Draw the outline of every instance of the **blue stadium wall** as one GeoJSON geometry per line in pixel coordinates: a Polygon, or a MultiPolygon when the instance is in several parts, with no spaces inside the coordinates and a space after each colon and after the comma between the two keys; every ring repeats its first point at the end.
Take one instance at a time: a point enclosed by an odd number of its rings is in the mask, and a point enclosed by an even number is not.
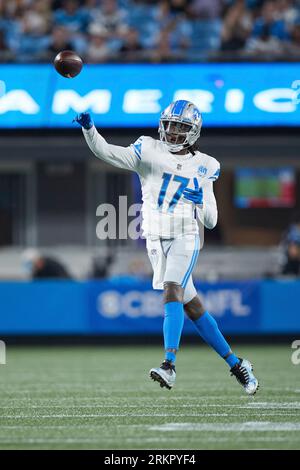
{"type": "MultiPolygon", "coordinates": [[[[161,334],[163,318],[162,296],[160,291],[153,291],[150,282],[119,279],[115,281],[95,281],[77,282],[71,281],[1,282],[0,287],[1,308],[0,319],[0,336],[33,335],[137,335],[150,335],[161,334]]],[[[277,281],[264,281],[200,283],[196,286],[204,301],[207,309],[211,311],[226,334],[241,335],[276,335],[300,333],[300,281],[277,281]]],[[[196,334],[192,324],[187,318],[184,329],[186,334],[196,334]]]]}

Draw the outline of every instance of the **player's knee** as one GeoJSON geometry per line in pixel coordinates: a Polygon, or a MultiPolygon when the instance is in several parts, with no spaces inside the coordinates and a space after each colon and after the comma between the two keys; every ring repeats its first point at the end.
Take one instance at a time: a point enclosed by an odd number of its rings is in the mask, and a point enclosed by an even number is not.
{"type": "Polygon", "coordinates": [[[184,290],[179,284],[172,282],[165,282],[164,285],[164,303],[173,302],[183,302],[183,298],[184,290]]]}
{"type": "Polygon", "coordinates": [[[203,305],[200,299],[197,294],[191,301],[184,305],[184,308],[185,312],[189,318],[193,321],[197,320],[198,318],[204,314],[205,310],[203,305]]]}

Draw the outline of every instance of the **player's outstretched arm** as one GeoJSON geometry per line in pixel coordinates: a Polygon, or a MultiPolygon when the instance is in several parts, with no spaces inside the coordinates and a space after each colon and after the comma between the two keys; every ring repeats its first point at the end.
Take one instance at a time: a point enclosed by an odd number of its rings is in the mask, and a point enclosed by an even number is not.
{"type": "Polygon", "coordinates": [[[92,119],[90,113],[81,113],[74,118],[74,121],[81,125],[84,137],[89,147],[96,157],[112,165],[117,167],[134,171],[138,170],[139,160],[136,156],[132,148],[133,147],[124,147],[108,144],[104,138],[99,134],[95,127],[92,119]]]}

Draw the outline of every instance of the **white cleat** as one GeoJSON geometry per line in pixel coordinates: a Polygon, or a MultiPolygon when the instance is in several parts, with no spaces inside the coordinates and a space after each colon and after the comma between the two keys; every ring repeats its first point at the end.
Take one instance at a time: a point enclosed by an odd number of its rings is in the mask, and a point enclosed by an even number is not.
{"type": "Polygon", "coordinates": [[[176,373],[174,365],[170,362],[168,361],[164,361],[159,368],[152,368],[149,373],[150,378],[155,381],[159,382],[161,387],[165,387],[170,390],[174,385],[175,383],[176,377],[176,373]]]}
{"type": "Polygon", "coordinates": [[[231,375],[234,375],[239,383],[243,386],[245,390],[248,395],[254,395],[259,387],[259,383],[253,373],[253,367],[251,363],[246,359],[240,359],[240,362],[230,369],[231,375]]]}

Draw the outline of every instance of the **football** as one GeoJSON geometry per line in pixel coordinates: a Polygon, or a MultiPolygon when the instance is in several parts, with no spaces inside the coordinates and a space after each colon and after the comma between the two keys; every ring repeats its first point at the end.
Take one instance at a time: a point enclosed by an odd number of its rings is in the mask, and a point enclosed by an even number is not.
{"type": "Polygon", "coordinates": [[[63,76],[67,78],[73,78],[81,72],[83,64],[82,60],[79,55],[74,52],[69,50],[65,50],[58,53],[54,60],[54,65],[57,72],[63,76]]]}

